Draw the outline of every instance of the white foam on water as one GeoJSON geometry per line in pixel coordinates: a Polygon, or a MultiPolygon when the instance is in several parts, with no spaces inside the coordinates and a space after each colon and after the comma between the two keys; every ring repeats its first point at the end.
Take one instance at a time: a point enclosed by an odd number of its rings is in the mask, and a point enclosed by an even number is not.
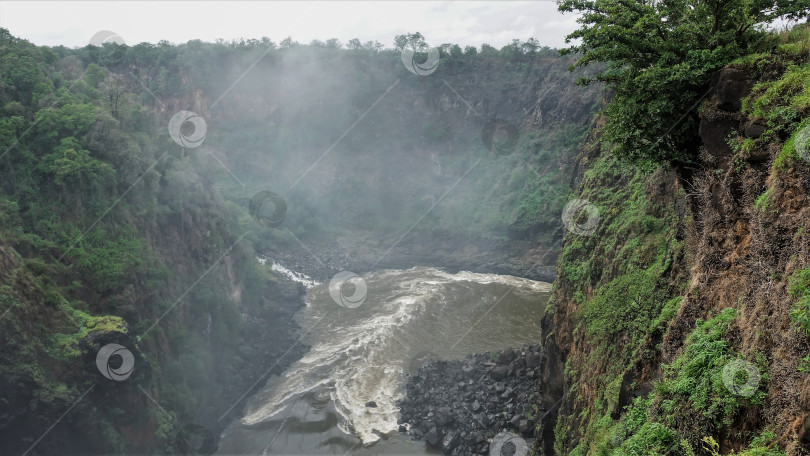
{"type": "Polygon", "coordinates": [[[269,260],[271,263],[271,270],[280,273],[291,280],[303,284],[306,288],[310,288],[322,284],[306,274],[294,271],[288,268],[282,264],[270,258],[262,256],[257,256],[257,261],[264,266],[269,260]]]}
{"type": "Polygon", "coordinates": [[[378,433],[396,432],[398,415],[397,401],[404,397],[404,373],[408,371],[410,358],[416,354],[418,347],[405,347],[396,335],[446,305],[443,293],[449,285],[467,288],[465,282],[488,283],[494,282],[519,288],[521,292],[549,292],[551,284],[506,276],[465,272],[450,274],[430,267],[404,271],[385,270],[363,275],[369,286],[367,301],[358,309],[348,309],[338,306],[329,298],[326,285],[310,288],[307,298],[308,305],[299,316],[310,350],[281,376],[271,379],[267,386],[253,401],[242,421],[249,425],[272,419],[287,409],[299,395],[318,388],[327,389],[344,421],[337,426],[344,432],[354,434],[366,444],[380,440],[378,433]],[[393,288],[387,290],[383,296],[375,292],[375,285],[390,278],[397,279],[393,288]],[[378,407],[365,407],[368,401],[374,401],[378,407]]]}

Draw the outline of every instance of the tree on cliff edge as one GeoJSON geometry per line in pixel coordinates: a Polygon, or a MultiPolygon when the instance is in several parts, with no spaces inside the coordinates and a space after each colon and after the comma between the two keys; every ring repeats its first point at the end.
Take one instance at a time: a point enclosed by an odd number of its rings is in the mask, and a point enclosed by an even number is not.
{"type": "Polygon", "coordinates": [[[603,137],[614,146],[614,153],[636,162],[690,162],[697,130],[694,107],[707,90],[711,73],[723,67],[736,58],[749,53],[764,41],[767,34],[762,25],[779,19],[802,20],[810,16],[810,0],[562,0],[557,3],[561,12],[578,12],[580,28],[567,36],[566,43],[577,42],[560,52],[581,55],[575,66],[580,67],[597,61],[608,64],[594,77],[580,79],[579,84],[587,84],[594,80],[604,82],[615,95],[604,111],[608,119],[603,137]]]}

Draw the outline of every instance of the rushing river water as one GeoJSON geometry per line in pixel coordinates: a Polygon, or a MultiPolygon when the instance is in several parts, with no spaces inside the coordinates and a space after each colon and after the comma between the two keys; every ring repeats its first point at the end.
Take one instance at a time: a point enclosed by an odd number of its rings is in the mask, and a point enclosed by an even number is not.
{"type": "MultiPolygon", "coordinates": [[[[311,284],[306,297],[307,306],[295,316],[304,334],[302,341],[312,349],[281,376],[271,378],[263,389],[249,400],[243,418],[227,427],[219,444],[219,454],[299,455],[326,454],[429,454],[424,444],[397,432],[398,411],[395,402],[402,397],[407,373],[427,357],[462,358],[468,353],[482,353],[539,340],[541,317],[551,289],[550,284],[509,276],[463,272],[453,275],[433,268],[416,268],[408,270],[384,270],[365,275],[365,299],[342,307],[330,296],[329,284],[311,284]],[[378,407],[365,407],[372,400],[378,407]]],[[[362,284],[353,281],[345,295],[350,298],[362,296],[362,284]]]]}

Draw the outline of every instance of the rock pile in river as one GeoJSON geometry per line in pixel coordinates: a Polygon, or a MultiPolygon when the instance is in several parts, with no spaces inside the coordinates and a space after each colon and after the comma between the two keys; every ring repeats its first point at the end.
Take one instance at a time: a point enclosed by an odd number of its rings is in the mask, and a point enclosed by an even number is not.
{"type": "Polygon", "coordinates": [[[515,350],[510,348],[495,353],[469,355],[463,360],[428,362],[409,378],[406,387],[407,397],[399,403],[401,415],[400,421],[400,431],[409,433],[413,438],[423,439],[431,446],[439,449],[447,455],[489,454],[489,447],[493,437],[503,429],[522,436],[530,445],[535,437],[535,420],[544,413],[543,407],[538,408],[538,395],[537,386],[542,366],[541,348],[538,343],[515,350]]]}

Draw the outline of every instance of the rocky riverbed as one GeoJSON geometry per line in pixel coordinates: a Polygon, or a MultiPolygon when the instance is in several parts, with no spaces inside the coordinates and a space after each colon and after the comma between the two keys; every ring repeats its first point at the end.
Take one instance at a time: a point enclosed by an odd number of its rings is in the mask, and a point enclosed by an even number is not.
{"type": "Polygon", "coordinates": [[[541,434],[536,429],[536,420],[546,412],[539,404],[538,380],[542,367],[542,352],[539,344],[531,344],[515,350],[508,348],[498,353],[469,355],[463,360],[440,360],[426,362],[407,380],[407,397],[399,403],[401,411],[399,432],[406,432],[414,438],[423,440],[448,455],[490,454],[491,446],[497,446],[500,453],[521,456],[521,449],[529,448],[541,434]],[[505,443],[514,447],[505,453],[501,448],[505,443]]]}

